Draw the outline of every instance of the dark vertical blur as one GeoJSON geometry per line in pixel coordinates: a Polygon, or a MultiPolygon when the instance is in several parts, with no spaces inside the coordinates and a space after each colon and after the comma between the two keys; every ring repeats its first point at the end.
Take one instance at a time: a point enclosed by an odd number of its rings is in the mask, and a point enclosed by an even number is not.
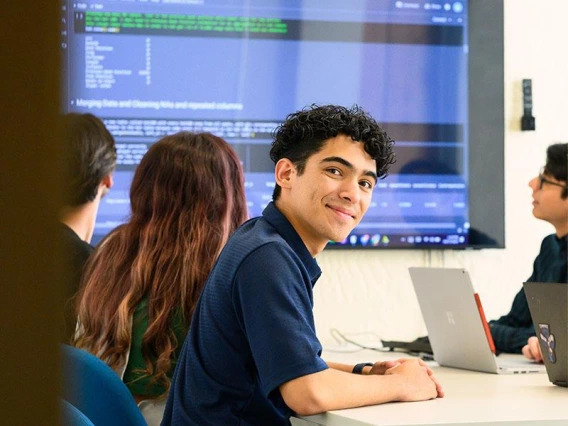
{"type": "Polygon", "coordinates": [[[60,199],[60,170],[57,140],[59,105],[59,7],[57,2],[8,1],[2,3],[0,17],[0,55],[2,59],[0,83],[0,286],[0,423],[7,425],[59,425],[59,355],[58,350],[61,298],[60,259],[56,223],[56,214],[60,199]]]}

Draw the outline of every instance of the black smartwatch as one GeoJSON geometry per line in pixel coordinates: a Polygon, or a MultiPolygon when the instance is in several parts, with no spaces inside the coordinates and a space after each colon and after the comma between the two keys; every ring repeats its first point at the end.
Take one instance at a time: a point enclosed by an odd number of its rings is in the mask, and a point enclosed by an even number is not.
{"type": "Polygon", "coordinates": [[[359,363],[354,366],[352,372],[354,374],[362,374],[363,370],[363,368],[367,366],[371,366],[371,367],[375,364],[371,363],[359,363]]]}

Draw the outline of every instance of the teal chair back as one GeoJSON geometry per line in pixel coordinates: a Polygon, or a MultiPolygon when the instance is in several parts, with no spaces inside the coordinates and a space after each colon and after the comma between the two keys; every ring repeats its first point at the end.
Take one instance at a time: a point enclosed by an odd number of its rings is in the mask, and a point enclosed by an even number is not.
{"type": "Polygon", "coordinates": [[[66,345],[62,345],[63,389],[62,398],[74,406],[81,412],[96,426],[148,426],[128,388],[111,368],[95,356],[85,351],[66,345]]]}
{"type": "Polygon", "coordinates": [[[65,400],[61,400],[62,426],[94,426],[94,425],[87,416],[78,409],[72,404],[65,400]]]}

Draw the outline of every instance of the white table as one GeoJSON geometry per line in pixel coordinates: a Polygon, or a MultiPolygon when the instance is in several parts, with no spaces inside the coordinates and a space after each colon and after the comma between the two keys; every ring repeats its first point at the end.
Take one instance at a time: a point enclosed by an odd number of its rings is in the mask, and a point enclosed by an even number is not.
{"type": "MultiPolygon", "coordinates": [[[[568,425],[568,388],[557,387],[550,383],[546,374],[500,375],[440,367],[434,364],[433,368],[444,389],[446,396],[438,399],[420,402],[390,403],[359,408],[331,411],[323,414],[293,419],[292,424],[298,426],[327,425],[332,426],[358,426],[443,425],[528,425],[535,426],[568,425]]],[[[386,359],[391,359],[390,354],[383,354],[371,351],[361,351],[356,353],[324,353],[325,360],[349,364],[386,359]]],[[[517,355],[506,355],[506,357],[514,357],[517,355]]]]}

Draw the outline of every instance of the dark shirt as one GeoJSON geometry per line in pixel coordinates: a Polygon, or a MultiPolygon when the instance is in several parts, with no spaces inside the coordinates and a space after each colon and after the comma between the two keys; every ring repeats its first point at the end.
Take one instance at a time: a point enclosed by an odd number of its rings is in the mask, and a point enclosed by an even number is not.
{"type": "MultiPolygon", "coordinates": [[[[137,306],[133,314],[132,325],[132,334],[128,361],[124,371],[123,380],[132,394],[143,397],[154,398],[158,397],[166,392],[165,385],[161,382],[154,381],[156,375],[148,375],[146,371],[146,360],[142,351],[142,344],[144,335],[148,329],[149,321],[148,298],[144,297],[137,306]]],[[[178,357],[187,334],[187,327],[180,310],[173,315],[171,327],[167,332],[175,335],[178,345],[175,349],[172,355],[172,362],[170,368],[166,373],[166,376],[171,379],[178,357]]],[[[150,358],[154,368],[156,367],[157,356],[151,353],[150,358]]]]}
{"type": "Polygon", "coordinates": [[[71,228],[60,222],[64,259],[65,277],[64,300],[65,302],[63,310],[64,318],[64,342],[68,343],[74,332],[76,324],[76,318],[74,306],[74,297],[78,291],[84,266],[87,260],[94,249],[92,246],[80,238],[71,228]]]}
{"type": "MultiPolygon", "coordinates": [[[[510,312],[496,320],[490,322],[491,332],[497,352],[521,353],[522,347],[527,344],[528,337],[536,335],[524,290],[522,287],[515,297],[510,312]]],[[[533,273],[527,281],[532,282],[568,283],[567,244],[568,235],[558,239],[553,233],[543,240],[540,252],[534,262],[533,273]]]]}
{"type": "Polygon", "coordinates": [[[322,347],[316,336],[313,314],[313,286],[321,274],[321,270],[292,226],[281,212],[271,202],[265,209],[262,217],[253,219],[241,226],[229,240],[212,271],[198,302],[184,346],[177,364],[164,415],[162,425],[224,425],[289,425],[292,412],[286,405],[279,390],[279,386],[295,378],[327,369],[327,364],[320,358],[322,347]]]}

